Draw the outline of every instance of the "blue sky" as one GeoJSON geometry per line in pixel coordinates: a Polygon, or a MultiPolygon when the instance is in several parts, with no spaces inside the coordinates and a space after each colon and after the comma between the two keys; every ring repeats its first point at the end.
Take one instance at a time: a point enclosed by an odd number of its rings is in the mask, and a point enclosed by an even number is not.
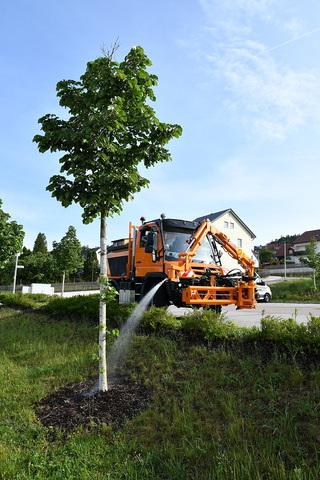
{"type": "Polygon", "coordinates": [[[301,233],[306,230],[320,228],[320,216],[318,212],[320,158],[320,5],[318,0],[167,0],[84,1],[80,0],[16,1],[2,3],[0,23],[1,57],[0,98],[0,160],[1,164],[0,191],[4,210],[25,227],[25,245],[31,247],[38,232],[45,232],[49,243],[62,237],[70,225],[75,225],[81,243],[94,246],[99,244],[99,226],[97,221],[90,225],[81,225],[81,208],[74,206],[64,209],[45,189],[50,176],[58,172],[57,155],[40,154],[32,140],[34,134],[39,132],[38,118],[47,113],[59,113],[54,85],[61,79],[78,79],[85,69],[86,62],[99,56],[102,47],[109,45],[118,37],[120,45],[117,54],[120,61],[133,45],[142,45],[153,63],[151,70],[159,76],[159,85],[156,89],[157,102],[154,106],[160,120],[183,125],[183,136],[169,144],[173,162],[158,165],[147,172],[151,188],[141,191],[130,204],[126,204],[121,215],[109,220],[108,239],[126,236],[129,219],[138,224],[141,214],[148,218],[157,218],[162,211],[169,217],[190,219],[229,207],[233,208],[255,233],[257,245],[284,234],[301,233]]]}

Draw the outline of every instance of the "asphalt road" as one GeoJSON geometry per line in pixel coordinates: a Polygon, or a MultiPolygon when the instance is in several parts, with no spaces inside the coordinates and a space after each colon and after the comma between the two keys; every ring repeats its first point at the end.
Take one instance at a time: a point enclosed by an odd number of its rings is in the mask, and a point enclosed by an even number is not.
{"type": "MultiPolygon", "coordinates": [[[[227,319],[234,321],[237,325],[249,327],[254,326],[260,326],[260,323],[262,316],[272,315],[277,317],[286,318],[294,317],[299,323],[303,323],[307,321],[309,316],[320,316],[320,304],[309,304],[287,303],[258,303],[255,309],[236,310],[236,307],[233,305],[223,308],[223,312],[227,319]]],[[[183,308],[169,307],[167,310],[177,316],[181,316],[190,313],[191,309],[183,308]]]]}

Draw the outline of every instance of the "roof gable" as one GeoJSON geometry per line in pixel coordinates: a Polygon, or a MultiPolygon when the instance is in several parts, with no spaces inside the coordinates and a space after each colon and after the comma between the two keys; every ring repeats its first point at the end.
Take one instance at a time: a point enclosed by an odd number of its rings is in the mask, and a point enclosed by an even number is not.
{"type": "Polygon", "coordinates": [[[253,239],[257,237],[256,236],[249,228],[231,208],[230,208],[223,210],[200,217],[197,218],[193,221],[197,221],[200,222],[204,220],[208,219],[213,222],[214,221],[225,214],[225,213],[229,213],[234,216],[234,217],[242,226],[249,234],[253,239]]]}
{"type": "Polygon", "coordinates": [[[313,239],[317,240],[315,241],[320,241],[320,229],[318,229],[316,230],[306,231],[296,239],[293,243],[294,244],[308,243],[313,239]]]}

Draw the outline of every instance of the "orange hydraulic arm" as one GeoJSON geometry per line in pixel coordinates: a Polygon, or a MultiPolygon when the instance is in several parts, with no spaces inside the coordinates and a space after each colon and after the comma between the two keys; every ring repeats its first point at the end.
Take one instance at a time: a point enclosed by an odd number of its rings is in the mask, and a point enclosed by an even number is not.
{"type": "Polygon", "coordinates": [[[194,234],[189,247],[186,251],[180,253],[179,256],[184,260],[186,272],[191,266],[192,258],[196,253],[203,240],[207,235],[211,235],[224,249],[232,258],[236,259],[241,266],[245,269],[248,278],[247,281],[242,281],[238,287],[216,287],[213,285],[210,287],[189,287],[185,290],[184,294],[186,302],[191,303],[216,304],[226,304],[235,303],[238,308],[253,308],[255,304],[254,291],[255,287],[254,280],[254,261],[245,254],[241,249],[236,247],[225,234],[219,231],[209,220],[204,220],[194,234]],[[225,297],[223,301],[221,297],[225,297]]]}
{"type": "Polygon", "coordinates": [[[203,240],[208,234],[212,235],[216,240],[225,250],[228,254],[239,262],[239,264],[245,268],[249,276],[254,276],[254,261],[245,254],[241,249],[236,247],[225,234],[219,231],[209,220],[204,220],[195,233],[191,242],[190,247],[186,251],[179,254],[180,257],[185,257],[188,268],[193,256],[197,251],[203,240]]]}

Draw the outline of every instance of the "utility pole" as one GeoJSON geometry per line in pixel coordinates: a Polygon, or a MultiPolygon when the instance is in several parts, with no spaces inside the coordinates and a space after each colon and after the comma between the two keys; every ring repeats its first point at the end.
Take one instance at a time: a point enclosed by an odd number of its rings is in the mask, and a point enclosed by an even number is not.
{"type": "Polygon", "coordinates": [[[65,279],[65,272],[64,270],[62,277],[62,282],[61,297],[65,296],[64,295],[65,279]]]}
{"type": "Polygon", "coordinates": [[[286,251],[286,242],[284,242],[284,277],[286,281],[287,277],[287,266],[286,262],[287,264],[286,251]]]}

